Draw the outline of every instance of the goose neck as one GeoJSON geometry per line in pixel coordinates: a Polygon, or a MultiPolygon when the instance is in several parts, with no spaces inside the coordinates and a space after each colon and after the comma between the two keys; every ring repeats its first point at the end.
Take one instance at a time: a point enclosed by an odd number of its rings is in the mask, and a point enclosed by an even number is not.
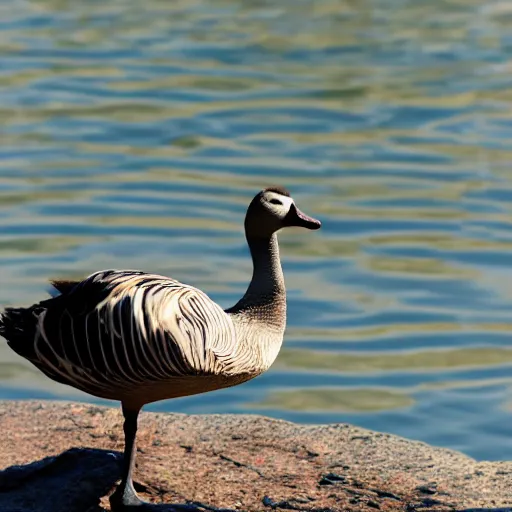
{"type": "Polygon", "coordinates": [[[269,237],[248,237],[248,243],[253,263],[253,275],[248,290],[251,294],[275,297],[285,293],[283,274],[279,254],[279,248],[276,234],[273,234],[269,237]]]}
{"type": "Polygon", "coordinates": [[[229,314],[250,318],[270,324],[284,326],[286,315],[286,294],[283,275],[279,256],[278,237],[274,234],[265,238],[248,236],[247,238],[253,262],[253,275],[247,291],[237,304],[228,310],[229,314]]]}

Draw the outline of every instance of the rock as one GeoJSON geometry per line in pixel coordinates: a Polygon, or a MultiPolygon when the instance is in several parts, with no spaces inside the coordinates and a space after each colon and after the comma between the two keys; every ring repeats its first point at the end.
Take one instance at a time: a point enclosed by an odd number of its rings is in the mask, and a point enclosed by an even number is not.
{"type": "MultiPolygon", "coordinates": [[[[224,508],[250,512],[280,510],[319,512],[338,511],[398,511],[421,512],[433,511],[512,512],[512,462],[477,462],[457,452],[435,448],[391,435],[372,432],[344,424],[316,426],[302,425],[256,416],[228,415],[192,416],[177,414],[142,413],[138,438],[139,451],[135,476],[136,486],[142,497],[155,503],[174,503],[195,502],[204,505],[205,510],[224,508]]],[[[122,417],[118,409],[63,402],[0,402],[0,425],[3,441],[0,446],[0,460],[4,471],[0,471],[0,511],[7,512],[97,512],[109,509],[108,496],[113,490],[120,471],[121,452],[123,448],[122,417]]]]}

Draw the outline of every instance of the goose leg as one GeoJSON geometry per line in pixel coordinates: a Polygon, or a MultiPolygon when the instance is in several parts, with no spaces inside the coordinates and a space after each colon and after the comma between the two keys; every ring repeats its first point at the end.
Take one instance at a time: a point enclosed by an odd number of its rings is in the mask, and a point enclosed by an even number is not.
{"type": "Polygon", "coordinates": [[[139,498],[134,488],[132,475],[135,464],[136,452],[136,441],[137,425],[140,409],[131,410],[123,404],[122,409],[124,417],[124,427],[125,441],[124,456],[121,483],[110,498],[110,502],[112,511],[127,512],[132,511],[139,512],[237,512],[234,510],[217,508],[197,503],[177,504],[152,504],[144,501],[139,498]]]}
{"type": "Polygon", "coordinates": [[[116,509],[121,509],[125,507],[141,506],[145,503],[138,497],[133,485],[132,473],[135,465],[136,451],[136,441],[137,425],[140,409],[130,410],[123,403],[122,408],[124,419],[124,427],[125,443],[123,464],[122,475],[122,479],[120,484],[110,499],[111,506],[116,509]]]}

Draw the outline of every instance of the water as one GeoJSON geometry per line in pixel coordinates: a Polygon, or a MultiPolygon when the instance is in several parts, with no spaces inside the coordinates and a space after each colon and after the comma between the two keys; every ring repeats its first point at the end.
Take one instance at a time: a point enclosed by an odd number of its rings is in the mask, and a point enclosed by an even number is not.
{"type": "MultiPolygon", "coordinates": [[[[49,277],[81,277],[101,268],[135,268],[166,274],[202,288],[227,308],[244,292],[251,270],[242,230],[244,210],[253,193],[269,183],[288,186],[302,210],[323,220],[323,229],[315,233],[291,231],[281,235],[281,248],[289,296],[289,321],[285,347],[272,371],[249,383],[213,394],[155,404],[149,409],[191,412],[256,412],[301,422],[348,422],[456,449],[480,459],[512,459],[512,343],[512,210],[511,93],[512,5],[500,1],[324,0],[268,2],[264,0],[128,1],[90,2],[47,0],[17,1],[0,6],[0,162],[0,304],[29,304],[45,297],[49,277]]],[[[0,345],[0,398],[92,398],[47,380],[4,346],[0,345]]]]}

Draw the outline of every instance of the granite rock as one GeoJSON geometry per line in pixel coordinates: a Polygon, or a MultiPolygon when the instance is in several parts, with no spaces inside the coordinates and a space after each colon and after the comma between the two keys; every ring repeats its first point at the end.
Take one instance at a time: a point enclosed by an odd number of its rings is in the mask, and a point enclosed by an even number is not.
{"type": "MultiPolygon", "coordinates": [[[[344,424],[326,425],[302,425],[251,415],[195,415],[143,413],[140,421],[136,475],[136,488],[142,497],[154,503],[194,503],[206,510],[227,509],[245,511],[393,511],[415,512],[446,511],[512,512],[512,462],[478,462],[460,453],[344,424]]],[[[97,512],[109,509],[108,496],[112,493],[119,477],[123,446],[122,419],[119,409],[64,402],[6,402],[0,402],[0,427],[2,434],[0,470],[0,511],[6,512],[97,512]]]]}

